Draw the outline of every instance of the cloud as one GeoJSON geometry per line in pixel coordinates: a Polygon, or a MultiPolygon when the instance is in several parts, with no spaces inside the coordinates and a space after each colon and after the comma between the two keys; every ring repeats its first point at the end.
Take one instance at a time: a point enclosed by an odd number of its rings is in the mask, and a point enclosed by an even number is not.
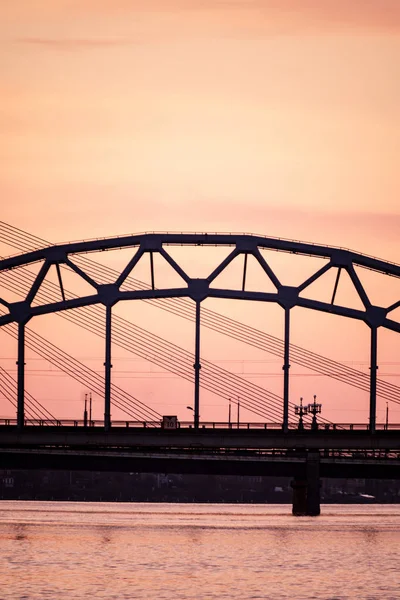
{"type": "Polygon", "coordinates": [[[198,19],[200,15],[206,15],[210,25],[217,19],[223,30],[233,27],[245,30],[252,26],[256,30],[269,30],[278,29],[280,33],[293,33],[293,30],[304,30],[308,31],[350,29],[354,32],[363,29],[371,30],[398,31],[400,27],[400,0],[229,0],[116,0],[112,3],[108,0],[96,0],[96,11],[108,15],[135,15],[138,11],[142,14],[149,13],[153,14],[194,13],[193,18],[198,19]]]}
{"type": "MultiPolygon", "coordinates": [[[[266,201],[262,203],[249,201],[243,202],[236,201],[220,202],[216,199],[204,199],[192,201],[187,207],[188,214],[200,215],[205,229],[215,227],[220,231],[238,230],[286,238],[344,247],[381,257],[382,254],[387,254],[387,259],[397,261],[399,246],[400,212],[369,212],[361,210],[325,210],[310,206],[298,207],[266,201]]],[[[185,208],[179,209],[180,215],[185,208]]]]}
{"type": "Polygon", "coordinates": [[[122,46],[144,41],[174,40],[199,35],[203,37],[242,37],[259,38],[273,35],[320,34],[343,32],[355,35],[366,32],[392,34],[400,32],[400,0],[88,0],[83,3],[77,0],[71,0],[67,3],[59,3],[46,0],[37,0],[34,10],[32,0],[16,0],[15,7],[11,5],[4,15],[0,5],[0,20],[4,22],[5,31],[18,31],[22,42],[56,48],[88,48],[122,46]],[[111,37],[114,26],[118,32],[127,31],[127,38],[111,37]],[[64,37],[70,25],[74,28],[75,37],[64,37]],[[140,40],[130,39],[130,31],[138,32],[140,40]],[[36,36],[34,32],[37,26],[41,34],[36,36]],[[83,35],[75,35],[78,30],[83,35]]]}
{"type": "Polygon", "coordinates": [[[48,47],[55,49],[66,49],[71,50],[104,48],[105,46],[107,48],[127,46],[139,43],[133,40],[125,39],[99,38],[74,38],[66,39],[44,38],[24,38],[16,40],[17,43],[48,47]]]}

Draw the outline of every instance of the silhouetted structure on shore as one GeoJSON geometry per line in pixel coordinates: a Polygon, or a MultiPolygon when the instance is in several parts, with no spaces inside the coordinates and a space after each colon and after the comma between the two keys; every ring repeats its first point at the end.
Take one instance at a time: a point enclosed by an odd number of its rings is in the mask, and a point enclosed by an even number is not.
{"type": "MultiPolygon", "coordinates": [[[[273,503],[292,503],[291,479],[287,477],[263,477],[204,475],[180,475],[168,474],[60,471],[40,470],[36,471],[12,470],[0,470],[0,500],[29,500],[153,502],[273,503]]],[[[400,503],[400,489],[398,481],[387,480],[344,479],[323,479],[321,487],[321,500],[325,503],[400,503]]]]}

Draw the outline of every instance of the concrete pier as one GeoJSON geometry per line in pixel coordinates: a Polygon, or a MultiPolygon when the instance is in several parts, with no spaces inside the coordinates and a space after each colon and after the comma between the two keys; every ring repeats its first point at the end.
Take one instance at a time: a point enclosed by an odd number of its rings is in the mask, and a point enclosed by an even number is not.
{"type": "Polygon", "coordinates": [[[296,478],[290,483],[293,491],[292,506],[292,514],[295,516],[307,516],[307,481],[304,479],[296,478]]]}
{"type": "Polygon", "coordinates": [[[306,457],[305,472],[305,477],[302,478],[298,477],[293,480],[291,484],[293,492],[292,514],[296,516],[318,516],[320,513],[320,478],[319,474],[320,466],[320,456],[318,452],[308,452],[306,457]]]}

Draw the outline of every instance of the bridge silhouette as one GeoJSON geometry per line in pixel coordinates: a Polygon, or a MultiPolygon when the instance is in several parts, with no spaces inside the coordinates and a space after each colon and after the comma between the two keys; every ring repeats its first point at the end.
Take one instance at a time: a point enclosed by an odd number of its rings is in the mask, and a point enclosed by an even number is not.
{"type": "MultiPolygon", "coordinates": [[[[316,452],[321,462],[320,452],[358,450],[372,453],[369,459],[376,460],[375,451],[383,452],[385,460],[399,449],[399,427],[390,427],[380,430],[376,422],[376,397],[400,404],[400,387],[377,377],[378,330],[386,329],[399,333],[400,325],[393,314],[400,305],[400,299],[389,306],[375,306],[370,299],[355,269],[364,268],[392,277],[400,277],[400,265],[340,248],[246,234],[193,233],[148,233],[54,245],[4,223],[0,223],[0,240],[16,248],[20,254],[0,260],[0,328],[18,341],[17,379],[0,366],[0,389],[16,410],[16,419],[0,422],[2,449],[29,446],[40,449],[43,462],[43,446],[66,444],[71,451],[90,446],[107,451],[114,443],[122,447],[149,449],[153,453],[172,449],[193,454],[193,447],[255,452],[292,451],[310,452],[314,465],[316,452]],[[162,414],[112,382],[111,342],[194,383],[193,422],[170,432],[162,428],[162,414]],[[304,431],[298,431],[293,404],[289,399],[290,363],[296,363],[369,393],[369,421],[363,432],[321,419],[318,432],[306,416],[304,431]],[[290,343],[291,312],[294,307],[302,307],[364,322],[370,333],[370,375],[290,343]],[[25,389],[25,353],[27,347],[105,399],[103,422],[66,424],[59,420],[25,389]],[[200,339],[202,326],[282,358],[282,397],[202,358],[200,354],[200,339]],[[55,313],[104,339],[104,377],[45,339],[27,326],[33,317],[55,313]],[[113,313],[116,303],[135,299],[149,303],[194,323],[195,334],[194,353],[189,352],[113,313]],[[283,340],[203,307],[202,303],[207,297],[273,303],[282,307],[284,317],[284,336],[283,340]],[[263,420],[262,436],[258,422],[234,432],[224,424],[205,424],[200,422],[200,391],[202,387],[227,400],[240,395],[242,407],[263,420]],[[283,285],[262,252],[266,250],[323,258],[325,264],[297,286],[283,285]],[[229,249],[226,258],[205,278],[191,278],[168,250],[170,246],[223,247],[229,249]],[[132,248],[131,257],[123,270],[111,269],[89,258],[87,253],[132,248]],[[302,294],[331,269],[337,273],[330,302],[322,302],[302,294]],[[272,286],[271,292],[249,290],[246,285],[249,260],[255,260],[272,286]],[[346,272],[361,303],[360,309],[337,302],[338,284],[346,272]],[[173,269],[181,283],[174,287],[157,287],[156,255],[173,269]],[[239,260],[242,271],[240,289],[218,286],[218,278],[233,262],[239,260]],[[89,295],[78,295],[64,288],[63,270],[72,272],[93,289],[89,295]],[[143,259],[148,263],[150,286],[132,276],[135,266],[143,259]],[[111,419],[112,405],[128,416],[123,427],[111,419]],[[10,302],[3,297],[2,288],[20,296],[21,300],[10,302]],[[51,268],[57,272],[57,284],[46,279],[51,268]],[[33,273],[28,267],[40,262],[38,273],[33,273]],[[157,444],[147,444],[156,435],[157,444]]],[[[17,460],[17,453],[5,452],[8,461],[17,460]]],[[[252,460],[265,466],[266,461],[254,455],[252,460]]],[[[314,466],[309,472],[320,472],[314,466]]]]}

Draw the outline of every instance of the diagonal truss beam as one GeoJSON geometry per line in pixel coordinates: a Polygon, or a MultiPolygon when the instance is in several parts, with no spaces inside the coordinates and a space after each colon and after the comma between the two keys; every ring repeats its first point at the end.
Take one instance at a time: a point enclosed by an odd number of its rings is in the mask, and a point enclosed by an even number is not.
{"type": "MultiPolygon", "coordinates": [[[[261,237],[244,235],[208,234],[147,234],[143,235],[58,245],[0,261],[0,271],[41,260],[45,261],[24,302],[10,304],[10,314],[0,319],[0,325],[10,322],[18,322],[22,337],[26,321],[36,315],[67,310],[73,307],[102,303],[110,306],[121,300],[139,298],[152,298],[186,296],[200,302],[207,297],[215,297],[276,302],[286,310],[298,306],[335,314],[364,321],[374,332],[379,327],[385,327],[400,332],[400,324],[387,318],[388,308],[372,306],[366,293],[354,269],[355,264],[384,273],[400,277],[400,266],[382,261],[346,250],[261,237]],[[50,264],[60,264],[68,261],[68,255],[104,249],[138,246],[148,250],[159,249],[168,244],[193,245],[234,245],[235,249],[206,280],[198,280],[189,279],[187,289],[179,288],[172,290],[150,290],[154,295],[149,295],[147,290],[120,291],[118,286],[96,286],[98,294],[88,297],[47,304],[40,307],[31,307],[30,303],[37,293],[47,273],[50,264]],[[278,286],[277,294],[265,294],[258,292],[248,292],[243,289],[239,292],[224,289],[210,290],[208,285],[218,274],[222,272],[238,253],[247,252],[260,255],[259,247],[329,258],[329,266],[335,266],[346,269],[364,305],[364,312],[342,306],[320,302],[299,297],[300,287],[278,286]]],[[[302,284],[303,289],[323,274],[323,268],[302,284]]],[[[371,411],[373,406],[372,396],[376,396],[376,376],[374,382],[371,373],[371,411]]],[[[276,276],[265,261],[261,265],[271,278],[276,276]]],[[[19,390],[19,398],[23,398],[23,391],[19,390]]],[[[18,377],[23,381],[22,370],[18,377]]],[[[152,288],[154,288],[154,278],[152,274],[152,288]]],[[[82,270],[81,275],[84,279],[86,275],[82,270]]]]}
{"type": "MultiPolygon", "coordinates": [[[[113,320],[119,325],[119,330],[114,332],[114,342],[126,349],[131,350],[137,354],[162,366],[175,373],[182,376],[182,364],[193,365],[193,359],[190,354],[177,346],[169,343],[139,328],[128,321],[116,315],[113,320]],[[177,358],[165,364],[160,363],[159,350],[162,341],[162,351],[175,355],[177,358]],[[138,345],[138,334],[141,338],[144,333],[147,338],[144,354],[138,345]],[[119,331],[131,336],[131,343],[127,346],[121,338],[119,331]],[[155,354],[149,354],[153,345],[155,354]]],[[[281,399],[276,395],[247,381],[220,368],[207,361],[203,361],[205,375],[202,380],[202,385],[211,391],[227,399],[234,396],[239,392],[241,397],[247,396],[262,403],[269,401],[271,409],[276,411],[281,399]],[[215,386],[211,377],[217,376],[222,383],[215,386]]],[[[92,333],[103,336],[103,330],[97,326],[102,317],[100,305],[78,309],[86,312],[68,311],[58,313],[70,321],[80,323],[92,333]]],[[[41,291],[41,297],[44,301],[47,294],[52,297],[56,295],[56,285],[46,281],[41,291]]],[[[262,416],[258,407],[250,403],[247,409],[262,416]]],[[[191,380],[191,372],[189,367],[188,373],[184,374],[184,378],[191,380]]],[[[29,277],[30,272],[26,271],[24,276],[29,277]]],[[[269,416],[270,421],[272,417],[272,411],[269,416]]],[[[268,412],[263,415],[268,417],[268,412]]]]}
{"type": "MultiPolygon", "coordinates": [[[[283,356],[283,350],[279,344],[283,343],[279,339],[210,310],[203,309],[203,325],[221,333],[255,346],[278,356],[283,356]]],[[[367,376],[361,372],[296,346],[291,345],[292,361],[339,380],[343,380],[362,389],[367,389],[367,376]]],[[[183,298],[179,301],[172,298],[170,300],[144,299],[146,301],[172,313],[177,314],[186,319],[194,321],[191,302],[183,298]]],[[[93,272],[97,280],[103,283],[113,280],[117,275],[116,271],[103,265],[99,267],[95,262],[83,257],[79,257],[86,271],[93,272]]],[[[384,381],[378,380],[378,394],[389,400],[399,397],[399,388],[384,381]]],[[[134,287],[146,290],[147,285],[130,277],[130,283],[134,287]]],[[[36,238],[24,232],[22,248],[32,239],[37,244],[36,238]]],[[[20,242],[17,238],[13,243],[21,248],[20,242]]],[[[8,242],[13,241],[7,238],[8,242]]]]}

